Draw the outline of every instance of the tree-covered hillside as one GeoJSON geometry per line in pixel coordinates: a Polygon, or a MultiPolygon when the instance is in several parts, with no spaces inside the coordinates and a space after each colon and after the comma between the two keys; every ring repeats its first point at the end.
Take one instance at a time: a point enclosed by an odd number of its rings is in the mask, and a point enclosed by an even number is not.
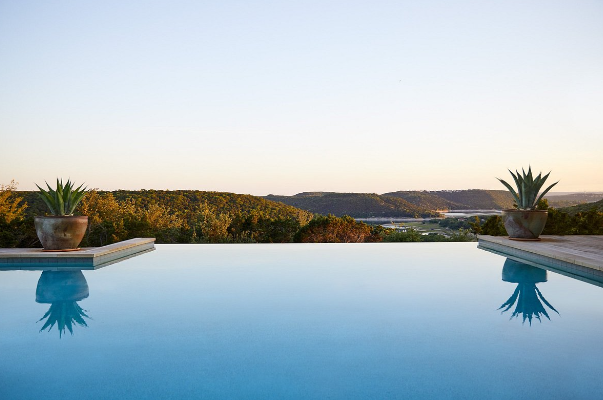
{"type": "Polygon", "coordinates": [[[569,207],[566,207],[562,209],[565,213],[566,212],[571,215],[574,215],[578,213],[585,213],[594,210],[599,212],[603,212],[603,199],[600,200],[595,202],[581,204],[569,207]]]}
{"type": "MultiPolygon", "coordinates": [[[[135,237],[156,237],[158,243],[201,243],[248,242],[291,242],[295,233],[313,218],[311,213],[280,203],[253,196],[219,192],[183,191],[163,191],[151,190],[103,192],[93,190],[86,195],[76,210],[77,214],[89,216],[89,229],[81,246],[99,246],[135,237]]],[[[9,217],[16,212],[10,210],[0,213],[0,247],[39,247],[32,217],[47,214],[46,206],[35,192],[3,191],[10,196],[3,202],[10,205],[18,200],[18,207],[27,206],[18,213],[18,218],[9,217]]]]}
{"type": "Polygon", "coordinates": [[[573,205],[587,203],[592,203],[603,199],[603,192],[575,192],[571,193],[550,193],[545,196],[549,202],[554,201],[560,208],[562,203],[571,203],[570,206],[573,205]]]}
{"type": "Polygon", "coordinates": [[[468,190],[441,191],[432,192],[449,201],[456,203],[460,209],[505,209],[513,207],[513,200],[511,194],[506,190],[489,190],[472,189],[468,190]]]}
{"type": "Polygon", "coordinates": [[[461,209],[461,204],[456,203],[439,196],[435,192],[423,191],[396,191],[398,192],[385,193],[384,196],[399,198],[403,199],[416,206],[431,210],[461,209]]]}
{"type": "Polygon", "coordinates": [[[415,205],[420,206],[437,206],[437,209],[448,209],[452,210],[473,209],[480,209],[485,210],[510,208],[514,205],[512,197],[507,191],[501,190],[490,190],[472,189],[470,190],[432,191],[412,192],[414,191],[401,191],[383,194],[385,195],[404,198],[410,201],[416,201],[415,205]]]}
{"type": "MultiPolygon", "coordinates": [[[[253,214],[272,219],[287,218],[300,218],[306,220],[311,219],[312,214],[288,205],[251,195],[222,192],[214,192],[187,190],[176,190],[172,191],[158,190],[149,190],[131,191],[119,190],[111,192],[101,191],[95,192],[101,195],[111,194],[116,200],[121,202],[129,200],[133,201],[136,206],[143,207],[148,207],[153,204],[167,208],[177,215],[188,213],[202,205],[206,205],[214,211],[221,213],[227,213],[231,215],[246,216],[253,214]]],[[[35,191],[18,191],[18,196],[22,197],[27,205],[26,215],[44,215],[48,210],[35,191]]]]}
{"type": "Polygon", "coordinates": [[[137,205],[146,206],[154,203],[163,205],[177,212],[182,212],[193,209],[200,204],[206,204],[212,209],[221,213],[227,213],[234,215],[247,216],[253,214],[258,214],[265,218],[277,219],[282,218],[296,218],[311,219],[310,213],[285,204],[268,200],[261,197],[244,194],[239,194],[224,192],[181,190],[167,191],[159,190],[128,191],[120,190],[112,192],[117,200],[134,199],[137,205]]]}
{"type": "MultiPolygon", "coordinates": [[[[380,195],[369,193],[306,192],[291,196],[267,195],[266,199],[280,202],[319,214],[333,214],[338,216],[349,215],[356,218],[381,217],[428,217],[434,215],[436,210],[496,210],[513,208],[513,198],[507,190],[493,190],[471,189],[469,190],[429,191],[403,191],[391,192],[380,195]]],[[[547,197],[550,205],[556,207],[578,204],[585,201],[585,195],[557,195],[547,197]]]]}
{"type": "Polygon", "coordinates": [[[292,196],[285,196],[269,195],[264,198],[280,202],[315,213],[324,214],[331,214],[339,216],[348,215],[357,218],[382,217],[429,217],[437,215],[436,210],[485,209],[496,209],[511,208],[513,204],[512,196],[507,192],[502,190],[459,190],[457,191],[402,191],[386,193],[382,195],[366,193],[305,192],[292,196]]]}
{"type": "Polygon", "coordinates": [[[365,193],[343,193],[321,192],[306,192],[291,196],[283,196],[271,195],[265,196],[266,199],[280,202],[315,213],[324,215],[331,214],[338,216],[342,216],[346,215],[357,218],[384,217],[384,218],[397,217],[430,217],[435,216],[438,214],[421,206],[415,205],[404,199],[396,197],[365,193]]]}

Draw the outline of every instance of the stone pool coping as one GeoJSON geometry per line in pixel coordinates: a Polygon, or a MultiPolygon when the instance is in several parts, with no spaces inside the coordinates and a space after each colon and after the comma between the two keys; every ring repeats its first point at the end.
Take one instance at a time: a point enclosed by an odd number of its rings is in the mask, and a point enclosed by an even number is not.
{"type": "Polygon", "coordinates": [[[40,270],[63,270],[71,268],[76,269],[96,269],[113,263],[118,261],[151,251],[155,249],[155,238],[135,238],[101,247],[83,248],[79,251],[63,252],[45,252],[39,248],[29,248],[25,249],[5,248],[0,248],[0,270],[13,269],[40,270]]]}
{"type": "Polygon", "coordinates": [[[478,235],[478,248],[493,252],[519,261],[537,265],[548,269],[566,274],[576,275],[599,283],[603,282],[603,235],[569,235],[565,236],[549,235],[542,235],[540,241],[519,241],[511,240],[505,236],[478,235]]]}

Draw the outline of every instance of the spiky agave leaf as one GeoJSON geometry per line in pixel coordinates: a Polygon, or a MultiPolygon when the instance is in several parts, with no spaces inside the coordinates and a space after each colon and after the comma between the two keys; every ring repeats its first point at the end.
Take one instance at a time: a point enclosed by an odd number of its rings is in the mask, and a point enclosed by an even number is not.
{"type": "Polygon", "coordinates": [[[527,204],[528,204],[528,192],[529,190],[528,185],[525,179],[521,179],[521,200],[520,207],[525,209],[527,204]]]}
{"type": "Polygon", "coordinates": [[[63,189],[63,197],[62,195],[64,205],[64,209],[66,214],[70,214],[72,213],[68,211],[70,208],[70,204],[71,196],[72,184],[68,178],[68,180],[63,189]]]}
{"type": "Polygon", "coordinates": [[[509,168],[508,170],[509,172],[512,176],[514,180],[516,187],[520,188],[519,178],[519,174],[517,170],[515,175],[509,168]]]}
{"type": "Polygon", "coordinates": [[[535,202],[536,206],[544,196],[558,183],[560,182],[558,181],[549,186],[538,198],[539,199],[535,202]]]}
{"type": "Polygon", "coordinates": [[[83,317],[90,318],[82,308],[78,305],[76,301],[68,302],[61,302],[53,302],[49,309],[38,322],[48,318],[40,330],[40,333],[48,328],[49,333],[56,324],[60,337],[68,330],[73,335],[73,331],[74,323],[83,327],[87,327],[87,324],[83,317]]]}
{"type": "Polygon", "coordinates": [[[502,312],[501,310],[501,314],[509,310],[515,303],[519,294],[520,290],[520,289],[519,285],[518,285],[511,297],[497,309],[499,310],[506,306],[506,307],[502,312]]]}
{"type": "Polygon", "coordinates": [[[538,296],[550,309],[554,311],[559,315],[559,313],[544,297],[537,287],[536,286],[536,291],[538,296]]]}
{"type": "Polygon", "coordinates": [[[59,179],[57,179],[56,198],[57,203],[57,207],[61,216],[65,215],[65,211],[63,197],[63,188],[62,179],[59,183],[59,179]]]}
{"type": "Polygon", "coordinates": [[[43,189],[38,185],[36,184],[39,190],[38,195],[44,202],[50,210],[51,214],[55,215],[57,214],[57,210],[55,208],[55,203],[53,198],[51,194],[43,189]]]}
{"type": "Polygon", "coordinates": [[[527,173],[522,167],[522,173],[509,171],[513,178],[517,189],[517,191],[505,181],[499,178],[497,178],[509,191],[512,195],[518,209],[528,210],[535,209],[538,203],[551,188],[555,186],[558,182],[555,183],[550,186],[539,196],[540,191],[550,174],[550,172],[543,177],[541,172],[534,178],[530,165],[527,173]]]}
{"type": "Polygon", "coordinates": [[[43,190],[40,186],[36,184],[39,190],[38,194],[43,200],[50,210],[51,214],[61,216],[68,215],[72,215],[75,209],[87,192],[87,188],[82,184],[77,189],[73,189],[75,184],[69,180],[63,185],[63,181],[57,178],[57,185],[56,189],[52,189],[46,181],[47,190],[43,190]]]}
{"type": "Polygon", "coordinates": [[[511,185],[510,185],[505,181],[499,178],[497,178],[509,191],[512,195],[515,202],[518,203],[519,203],[519,197],[517,192],[513,189],[511,185]]]}
{"type": "Polygon", "coordinates": [[[530,194],[529,203],[530,204],[537,204],[536,199],[541,188],[544,183],[544,182],[541,177],[541,173],[539,173],[539,174],[534,180],[532,184],[532,189],[530,194]]]}
{"type": "Polygon", "coordinates": [[[82,188],[83,184],[71,192],[69,207],[68,206],[67,210],[69,214],[73,214],[74,211],[77,206],[81,201],[85,195],[86,193],[86,187],[82,188]]]}
{"type": "Polygon", "coordinates": [[[542,322],[541,317],[543,315],[550,320],[550,317],[542,303],[543,303],[558,314],[559,313],[549,302],[545,300],[542,294],[534,283],[519,283],[516,288],[513,294],[499,309],[506,307],[501,313],[508,311],[514,304],[516,306],[509,319],[517,318],[521,315],[523,324],[527,320],[531,326],[532,319],[535,318],[542,322]]]}

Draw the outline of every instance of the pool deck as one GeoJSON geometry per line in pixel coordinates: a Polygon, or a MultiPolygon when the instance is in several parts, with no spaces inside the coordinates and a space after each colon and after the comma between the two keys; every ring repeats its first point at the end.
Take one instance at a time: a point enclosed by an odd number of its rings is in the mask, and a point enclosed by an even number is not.
{"type": "Polygon", "coordinates": [[[516,241],[503,236],[478,235],[478,248],[493,252],[520,261],[538,265],[562,273],[576,275],[603,283],[603,235],[569,235],[565,236],[543,235],[540,241],[516,241]]]}
{"type": "Polygon", "coordinates": [[[0,269],[47,270],[84,269],[97,269],[134,256],[154,250],[155,238],[136,238],[101,247],[83,248],[77,251],[61,252],[47,252],[40,248],[0,248],[0,269]]]}

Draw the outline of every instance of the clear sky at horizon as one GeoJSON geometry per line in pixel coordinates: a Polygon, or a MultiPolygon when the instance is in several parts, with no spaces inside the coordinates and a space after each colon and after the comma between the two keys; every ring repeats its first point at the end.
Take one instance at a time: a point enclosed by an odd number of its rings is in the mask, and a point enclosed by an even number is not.
{"type": "Polygon", "coordinates": [[[599,1],[290,1],[107,1],[97,2],[57,1],[0,1],[0,183],[19,182],[19,190],[35,189],[34,184],[64,176],[100,189],[195,189],[257,194],[292,194],[305,191],[372,192],[481,188],[504,189],[494,177],[510,178],[507,170],[530,165],[538,171],[552,171],[551,181],[560,180],[557,191],[603,191],[603,2],[599,1]]]}

